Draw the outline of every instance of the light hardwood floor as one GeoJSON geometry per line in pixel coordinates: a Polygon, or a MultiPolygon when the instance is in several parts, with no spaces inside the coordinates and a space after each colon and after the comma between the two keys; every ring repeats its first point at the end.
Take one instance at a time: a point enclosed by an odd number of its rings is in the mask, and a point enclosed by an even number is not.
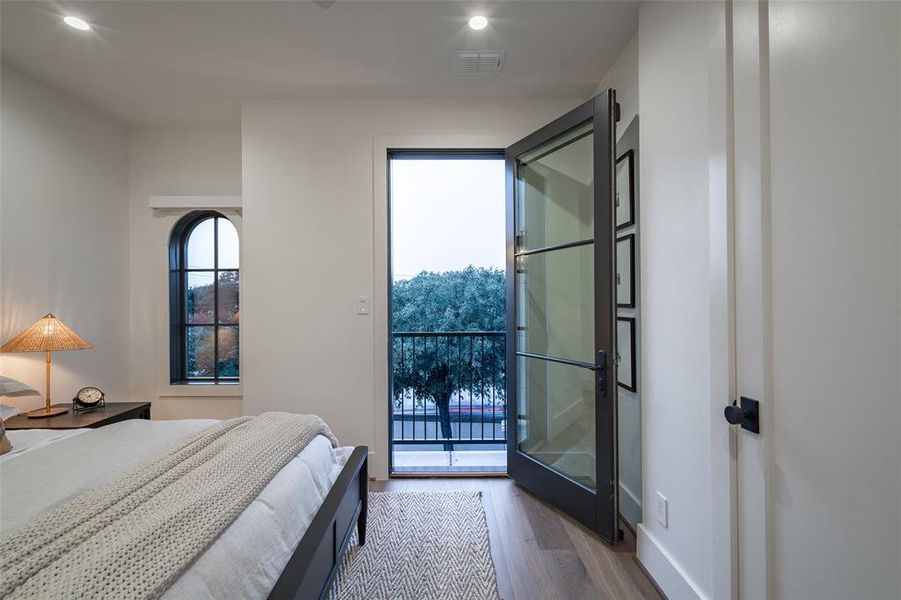
{"type": "Polygon", "coordinates": [[[627,532],[625,542],[614,547],[604,543],[596,535],[506,478],[432,478],[398,479],[370,482],[370,491],[417,491],[464,490],[481,491],[489,529],[492,557],[496,568],[500,595],[503,600],[578,600],[601,599],[621,600],[636,599],[662,600],[661,596],[634,560],[634,538],[627,532]]]}

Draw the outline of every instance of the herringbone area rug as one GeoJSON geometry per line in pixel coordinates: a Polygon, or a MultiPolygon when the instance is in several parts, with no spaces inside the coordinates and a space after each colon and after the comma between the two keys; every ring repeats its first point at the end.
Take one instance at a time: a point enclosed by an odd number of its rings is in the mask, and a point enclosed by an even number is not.
{"type": "Polygon", "coordinates": [[[369,496],[369,512],[366,544],[360,548],[353,539],[331,590],[330,600],[498,600],[496,576],[490,553],[487,523],[479,492],[446,492],[372,492],[369,496]]]}

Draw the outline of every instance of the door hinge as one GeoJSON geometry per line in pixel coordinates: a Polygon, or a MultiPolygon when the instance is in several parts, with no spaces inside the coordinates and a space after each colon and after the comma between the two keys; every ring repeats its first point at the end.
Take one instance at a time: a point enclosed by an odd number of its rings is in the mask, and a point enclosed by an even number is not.
{"type": "Polygon", "coordinates": [[[615,102],[614,105],[614,122],[619,122],[621,119],[621,106],[619,102],[615,102]]]}

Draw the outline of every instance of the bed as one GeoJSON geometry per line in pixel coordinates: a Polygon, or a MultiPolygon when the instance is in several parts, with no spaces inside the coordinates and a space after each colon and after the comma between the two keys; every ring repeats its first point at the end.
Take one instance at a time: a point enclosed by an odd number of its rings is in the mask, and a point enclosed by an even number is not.
{"type": "MultiPolygon", "coordinates": [[[[235,598],[325,598],[356,526],[360,544],[365,543],[368,475],[366,446],[333,448],[329,440],[319,434],[275,475],[260,493],[167,590],[162,598],[235,598]]],[[[98,429],[58,431],[44,430],[9,431],[14,451],[0,457],[0,541],[56,506],[106,483],[175,446],[188,437],[218,422],[209,420],[156,421],[130,420],[98,429]]]]}

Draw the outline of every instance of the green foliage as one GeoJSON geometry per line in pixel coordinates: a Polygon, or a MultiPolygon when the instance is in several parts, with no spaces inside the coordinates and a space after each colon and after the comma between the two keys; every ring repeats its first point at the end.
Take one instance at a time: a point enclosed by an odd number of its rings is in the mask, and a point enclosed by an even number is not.
{"type": "Polygon", "coordinates": [[[393,331],[503,331],[505,327],[505,274],[503,270],[470,266],[463,270],[438,273],[425,271],[410,279],[395,282],[393,288],[393,331]]]}
{"type": "Polygon", "coordinates": [[[423,272],[409,280],[395,282],[393,289],[393,332],[474,332],[465,336],[395,336],[393,342],[394,365],[393,374],[394,399],[396,406],[401,406],[405,395],[412,393],[418,406],[424,406],[429,400],[437,406],[443,438],[452,438],[449,411],[450,402],[455,394],[464,394],[486,405],[505,402],[505,341],[503,336],[483,336],[475,332],[503,332],[505,328],[505,273],[497,269],[476,268],[471,266],[463,270],[441,273],[423,272]]]}

